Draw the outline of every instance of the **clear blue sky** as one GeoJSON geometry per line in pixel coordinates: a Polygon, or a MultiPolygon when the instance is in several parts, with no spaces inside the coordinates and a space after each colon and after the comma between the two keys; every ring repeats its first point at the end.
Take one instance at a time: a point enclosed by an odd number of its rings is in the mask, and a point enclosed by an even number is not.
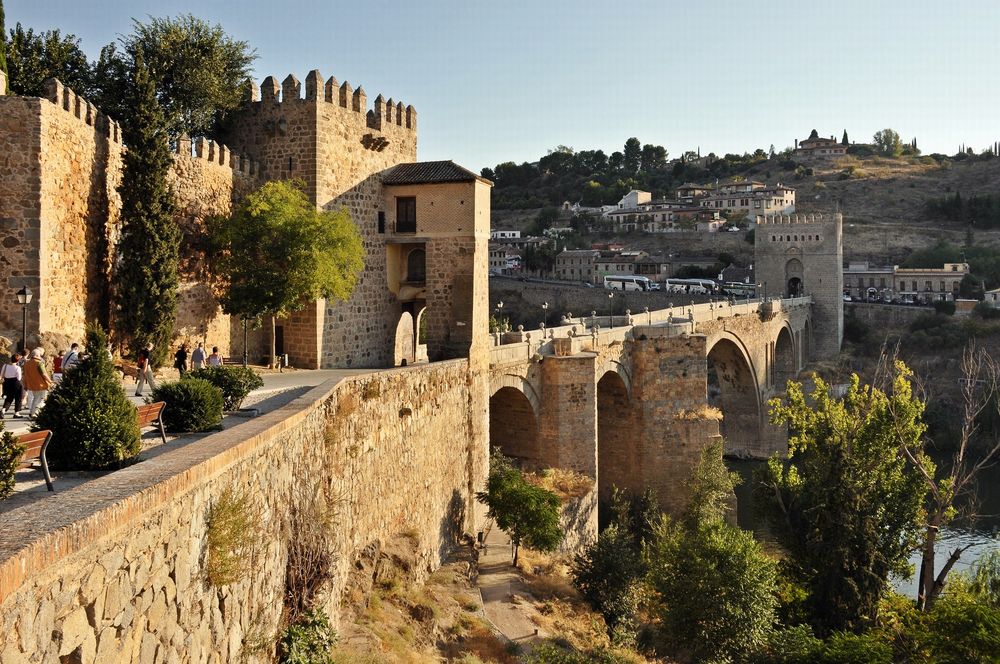
{"type": "Polygon", "coordinates": [[[846,128],[853,140],[867,140],[881,127],[894,127],[906,141],[916,136],[921,150],[954,153],[961,141],[979,150],[1000,137],[1000,2],[996,0],[825,0],[691,1],[503,0],[497,1],[409,0],[404,2],[324,0],[172,0],[5,0],[8,28],[18,21],[37,29],[59,28],[76,34],[92,59],[102,45],[130,30],[130,19],[194,12],[258,48],[257,78],[294,72],[301,80],[311,68],[364,87],[371,100],[379,93],[413,104],[419,113],[419,159],[452,159],[475,170],[504,161],[533,160],[558,144],[613,152],[630,136],[665,146],[671,155],[700,147],[703,154],[784,148],[816,127],[821,135],[840,134],[846,128]]]}

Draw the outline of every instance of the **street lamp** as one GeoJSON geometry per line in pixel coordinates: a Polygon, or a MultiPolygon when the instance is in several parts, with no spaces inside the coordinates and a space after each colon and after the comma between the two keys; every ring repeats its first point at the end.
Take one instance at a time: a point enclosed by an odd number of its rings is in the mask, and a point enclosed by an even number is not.
{"type": "Polygon", "coordinates": [[[608,293],[609,303],[609,326],[612,330],[614,326],[613,313],[613,299],[614,295],[613,291],[608,293]]]}
{"type": "Polygon", "coordinates": [[[547,317],[547,310],[549,306],[548,302],[546,301],[542,303],[541,307],[543,311],[543,316],[541,324],[541,329],[544,330],[546,325],[547,317]]]}
{"type": "Polygon", "coordinates": [[[17,300],[22,306],[22,338],[21,349],[23,350],[27,348],[27,305],[31,302],[33,294],[31,290],[26,286],[24,286],[16,292],[17,300]]]}

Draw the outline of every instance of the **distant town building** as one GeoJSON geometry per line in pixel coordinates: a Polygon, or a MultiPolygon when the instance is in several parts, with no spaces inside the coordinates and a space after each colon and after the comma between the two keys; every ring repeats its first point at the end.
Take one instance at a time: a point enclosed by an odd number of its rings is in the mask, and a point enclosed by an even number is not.
{"type": "Polygon", "coordinates": [[[649,192],[638,190],[631,190],[621,198],[617,205],[617,209],[621,210],[626,209],[633,209],[638,208],[641,204],[650,202],[652,197],[651,193],[649,192]]]}
{"type": "Polygon", "coordinates": [[[984,302],[994,308],[1000,309],[1000,288],[985,291],[984,296],[984,302]]]}
{"type": "Polygon", "coordinates": [[[760,181],[750,180],[732,180],[709,189],[707,193],[680,199],[730,215],[740,215],[752,220],[755,216],[786,215],[794,213],[796,193],[794,188],[778,183],[772,186],[760,181]]]}
{"type": "Polygon", "coordinates": [[[647,256],[647,252],[635,250],[618,252],[606,251],[601,251],[595,259],[595,283],[601,283],[604,276],[615,276],[634,275],[636,261],[647,256]]]}
{"type": "Polygon", "coordinates": [[[496,240],[521,239],[521,231],[517,230],[492,230],[490,236],[490,240],[496,240]]]}
{"type": "Polygon", "coordinates": [[[507,267],[507,250],[503,246],[492,243],[489,246],[489,275],[502,275],[507,267]]]}
{"type": "Polygon", "coordinates": [[[846,154],[848,146],[839,142],[832,136],[828,138],[819,137],[813,129],[813,134],[808,138],[801,141],[796,141],[795,155],[802,157],[826,157],[841,156],[846,154]]]}
{"type": "Polygon", "coordinates": [[[583,281],[594,284],[595,262],[601,252],[596,250],[565,250],[556,255],[554,269],[554,274],[557,279],[572,281],[583,281]]]}
{"type": "Polygon", "coordinates": [[[618,208],[608,211],[604,216],[612,225],[616,232],[627,232],[642,231],[652,233],[674,232],[684,230],[698,230],[713,232],[719,229],[725,222],[717,210],[708,209],[689,201],[663,199],[657,200],[646,199],[648,192],[635,191],[630,193],[643,194],[642,198],[647,200],[634,207],[618,208]]]}
{"type": "Polygon", "coordinates": [[[897,266],[873,266],[866,262],[851,262],[844,271],[844,293],[854,299],[864,301],[927,303],[935,300],[952,301],[957,297],[962,279],[969,273],[968,263],[945,263],[942,268],[901,268],[897,266]]]}

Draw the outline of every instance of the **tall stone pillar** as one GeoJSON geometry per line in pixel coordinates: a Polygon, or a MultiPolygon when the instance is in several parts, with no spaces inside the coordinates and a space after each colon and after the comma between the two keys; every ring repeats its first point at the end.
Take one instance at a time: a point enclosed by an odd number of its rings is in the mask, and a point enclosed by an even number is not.
{"type": "Polygon", "coordinates": [[[588,353],[565,357],[546,356],[542,364],[542,375],[543,385],[539,434],[540,446],[544,464],[551,467],[572,469],[597,480],[597,410],[595,369],[596,357],[588,353]]]}

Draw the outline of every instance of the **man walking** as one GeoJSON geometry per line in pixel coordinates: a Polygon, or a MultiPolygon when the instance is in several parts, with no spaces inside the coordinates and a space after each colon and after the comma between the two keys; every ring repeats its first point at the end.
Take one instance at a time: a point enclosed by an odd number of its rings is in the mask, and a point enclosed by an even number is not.
{"type": "Polygon", "coordinates": [[[203,342],[199,342],[196,348],[192,351],[191,356],[192,369],[195,371],[200,370],[205,364],[206,356],[203,342]]]}
{"type": "Polygon", "coordinates": [[[141,398],[144,385],[147,381],[151,389],[156,390],[156,384],[152,366],[151,365],[151,351],[153,346],[151,342],[145,348],[139,351],[137,359],[137,371],[138,369],[136,396],[141,398]]]}
{"type": "Polygon", "coordinates": [[[80,363],[79,348],[79,343],[73,343],[70,348],[70,350],[62,357],[61,372],[64,374],[76,366],[80,363]]]}
{"type": "Polygon", "coordinates": [[[32,419],[45,399],[49,390],[54,384],[48,374],[43,361],[44,349],[39,347],[32,351],[29,359],[24,363],[22,380],[25,388],[28,393],[28,417],[32,419]]]}

